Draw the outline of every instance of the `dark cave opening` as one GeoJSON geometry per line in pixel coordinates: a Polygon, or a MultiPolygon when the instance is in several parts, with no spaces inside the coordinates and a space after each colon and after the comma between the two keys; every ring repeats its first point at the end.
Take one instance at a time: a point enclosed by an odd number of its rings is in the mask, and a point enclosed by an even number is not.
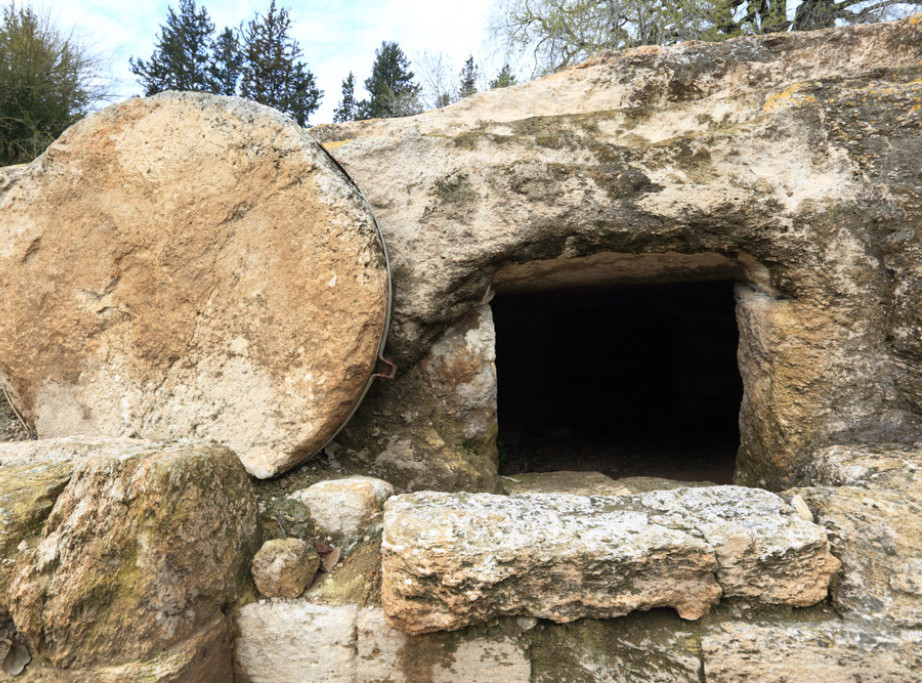
{"type": "Polygon", "coordinates": [[[584,289],[574,289],[497,295],[492,304],[496,333],[500,474],[564,470],[599,471],[612,477],[653,476],[688,481],[732,482],[739,439],[738,415],[742,398],[742,385],[736,358],[738,339],[732,281],[706,281],[584,289]]]}

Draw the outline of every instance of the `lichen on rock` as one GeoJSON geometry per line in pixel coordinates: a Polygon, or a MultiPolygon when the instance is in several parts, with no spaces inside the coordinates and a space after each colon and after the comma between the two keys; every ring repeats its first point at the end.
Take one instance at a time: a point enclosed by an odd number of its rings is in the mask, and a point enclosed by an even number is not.
{"type": "Polygon", "coordinates": [[[69,482],[57,499],[36,545],[19,554],[9,588],[10,611],[18,628],[27,635],[40,661],[63,669],[118,665],[144,661],[192,637],[209,624],[223,619],[222,610],[237,600],[255,547],[256,503],[248,477],[233,451],[208,442],[141,443],[136,448],[113,454],[90,455],[76,463],[69,482]]]}

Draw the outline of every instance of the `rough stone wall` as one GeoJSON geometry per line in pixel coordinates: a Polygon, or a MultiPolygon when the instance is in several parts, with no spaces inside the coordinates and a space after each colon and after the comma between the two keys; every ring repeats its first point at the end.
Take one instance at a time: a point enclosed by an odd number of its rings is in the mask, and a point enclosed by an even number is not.
{"type": "MultiPolygon", "coordinates": [[[[922,429],[922,277],[919,271],[920,175],[922,84],[922,23],[915,17],[897,23],[740,39],[718,44],[687,43],[669,47],[646,47],[605,55],[540,81],[475,95],[452,107],[406,119],[345,123],[311,129],[364,189],[384,230],[394,272],[395,308],[389,351],[402,367],[402,380],[382,387],[357,418],[422,409],[430,400],[409,396],[408,386],[422,387],[416,365],[447,327],[490,300],[498,274],[515,264],[558,259],[578,267],[597,254],[717,254],[739,265],[740,364],[745,386],[738,482],[778,489],[787,484],[815,448],[837,442],[913,441],[922,429]]],[[[397,418],[378,421],[378,435],[358,434],[351,426],[340,441],[342,458],[359,452],[375,460],[398,439],[421,444],[397,418]]],[[[394,482],[400,486],[446,488],[438,469],[439,448],[421,447],[403,460],[424,474],[394,482]]],[[[480,488],[480,479],[456,479],[455,487],[480,488]]],[[[439,440],[455,428],[432,423],[439,440]]]]}

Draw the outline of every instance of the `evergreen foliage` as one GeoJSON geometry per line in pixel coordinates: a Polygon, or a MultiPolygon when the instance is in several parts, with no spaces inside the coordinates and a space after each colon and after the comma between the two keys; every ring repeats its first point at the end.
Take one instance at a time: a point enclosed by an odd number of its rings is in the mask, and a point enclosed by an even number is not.
{"type": "Polygon", "coordinates": [[[41,16],[29,6],[19,6],[11,2],[2,7],[0,18],[0,166],[26,162],[37,156],[68,127],[84,115],[91,104],[106,95],[97,77],[97,62],[70,35],[59,32],[46,17],[41,16]]]}
{"type": "Polygon", "coordinates": [[[209,69],[210,77],[209,92],[217,94],[232,96],[237,94],[244,63],[244,58],[241,52],[237,33],[232,29],[228,27],[219,35],[212,48],[212,62],[209,69]]]}
{"type": "Polygon", "coordinates": [[[212,41],[215,28],[205,8],[196,6],[195,0],[180,0],[178,15],[172,7],[168,8],[166,24],[161,26],[154,51],[149,60],[130,59],[130,70],[137,76],[147,96],[167,90],[202,91],[212,91],[212,41]]]}
{"type": "Polygon", "coordinates": [[[167,21],[161,28],[154,51],[149,60],[131,59],[131,67],[148,96],[167,90],[199,91],[225,95],[239,95],[275,108],[291,116],[301,125],[306,125],[309,117],[318,107],[323,93],[317,88],[314,76],[301,59],[303,50],[290,35],[291,20],[287,9],[277,7],[273,0],[265,14],[256,16],[238,30],[225,28],[215,40],[214,27],[204,6],[197,6],[195,0],[180,0],[178,13],[172,7],[168,8],[167,21]]]}
{"type": "Polygon", "coordinates": [[[302,126],[306,124],[310,114],[318,108],[322,93],[317,87],[314,76],[300,59],[302,54],[299,44],[289,36],[290,22],[288,10],[278,8],[274,0],[264,15],[254,17],[244,29],[242,37],[243,67],[239,93],[244,97],[275,108],[290,115],[302,126]]]}
{"type": "Polygon", "coordinates": [[[384,41],[376,51],[371,75],[364,84],[370,98],[360,104],[358,119],[399,117],[418,113],[421,109],[419,98],[421,86],[414,81],[414,73],[409,70],[410,62],[397,43],[384,41]]]}
{"type": "Polygon", "coordinates": [[[494,89],[506,87],[516,84],[516,77],[512,71],[510,65],[506,63],[494,79],[490,81],[489,85],[490,89],[494,89]]]}
{"type": "Polygon", "coordinates": [[[471,54],[464,64],[460,73],[458,92],[458,98],[462,99],[470,96],[477,92],[476,81],[479,71],[474,62],[473,56],[471,54]]]}
{"type": "Polygon", "coordinates": [[[342,81],[342,97],[334,111],[333,122],[351,121],[356,119],[358,114],[358,108],[354,93],[355,83],[354,73],[350,71],[348,77],[342,81]]]}

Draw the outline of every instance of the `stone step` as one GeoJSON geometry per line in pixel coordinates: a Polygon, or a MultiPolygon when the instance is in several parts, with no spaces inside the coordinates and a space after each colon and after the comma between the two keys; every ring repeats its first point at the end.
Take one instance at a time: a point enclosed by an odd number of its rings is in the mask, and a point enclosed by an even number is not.
{"type": "Polygon", "coordinates": [[[658,491],[624,496],[583,496],[560,494],[502,495],[424,492],[392,497],[385,506],[382,558],[382,603],[392,626],[411,634],[456,629],[504,615],[522,615],[567,622],[585,617],[606,618],[658,607],[672,607],[685,619],[700,619],[722,596],[743,598],[760,603],[808,606],[823,600],[839,562],[830,552],[825,529],[803,518],[779,496],[764,490],[731,485],[658,491]]]}

